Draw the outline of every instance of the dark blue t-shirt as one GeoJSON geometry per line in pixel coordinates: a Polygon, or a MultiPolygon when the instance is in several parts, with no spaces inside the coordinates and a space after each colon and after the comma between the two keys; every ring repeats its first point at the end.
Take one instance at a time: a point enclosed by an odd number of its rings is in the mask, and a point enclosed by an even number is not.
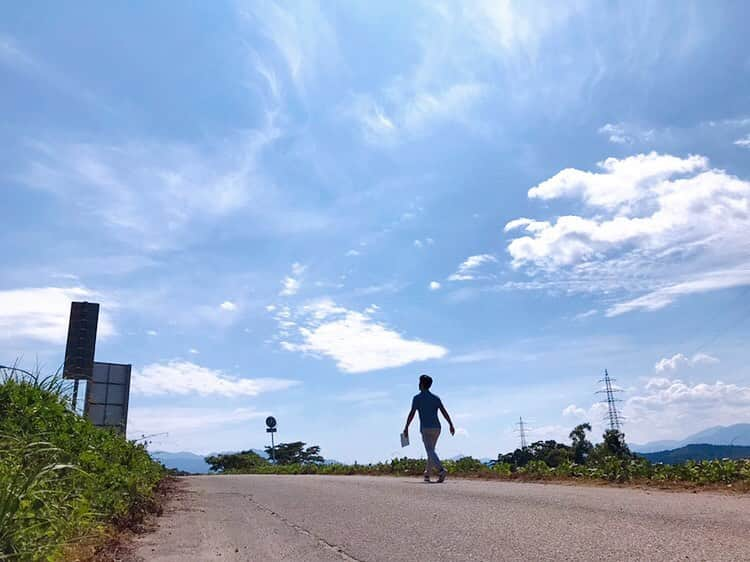
{"type": "Polygon", "coordinates": [[[412,409],[418,410],[420,419],[420,429],[429,428],[442,428],[438,416],[438,409],[442,404],[440,398],[428,391],[422,391],[414,397],[412,404],[412,409]]]}

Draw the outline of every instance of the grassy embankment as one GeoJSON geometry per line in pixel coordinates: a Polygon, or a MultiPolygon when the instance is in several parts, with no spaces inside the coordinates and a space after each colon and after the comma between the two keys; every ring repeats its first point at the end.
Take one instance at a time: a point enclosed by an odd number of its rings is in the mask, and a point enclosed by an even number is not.
{"type": "MultiPolygon", "coordinates": [[[[622,459],[615,457],[606,457],[595,463],[580,465],[566,460],[553,468],[543,461],[531,461],[521,468],[502,462],[489,466],[470,456],[456,461],[443,461],[449,474],[461,477],[514,480],[531,480],[604,482],[627,483],[643,485],[689,487],[727,487],[743,491],[750,491],[750,460],[722,460],[691,462],[675,465],[655,464],[641,458],[622,459]]],[[[425,460],[402,458],[382,463],[362,465],[320,465],[308,464],[274,465],[267,463],[259,463],[254,459],[253,465],[227,470],[223,473],[286,474],[375,475],[416,476],[424,472],[425,460]]]]}
{"type": "Polygon", "coordinates": [[[107,431],[97,428],[68,409],[62,381],[56,377],[46,378],[10,376],[9,371],[0,371],[0,560],[61,560],[75,550],[82,552],[104,542],[112,529],[137,519],[152,506],[154,489],[164,476],[164,468],[151,459],[145,448],[107,431]]]}

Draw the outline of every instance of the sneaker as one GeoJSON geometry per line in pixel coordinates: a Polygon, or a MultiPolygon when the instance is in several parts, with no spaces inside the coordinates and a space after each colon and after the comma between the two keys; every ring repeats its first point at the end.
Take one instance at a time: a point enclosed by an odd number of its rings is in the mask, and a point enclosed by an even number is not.
{"type": "Polygon", "coordinates": [[[424,475],[424,477],[423,481],[426,483],[430,483],[431,481],[429,475],[424,475]]]}
{"type": "Polygon", "coordinates": [[[444,468],[441,472],[440,470],[438,481],[439,483],[443,483],[444,482],[447,475],[447,472],[444,468]]]}

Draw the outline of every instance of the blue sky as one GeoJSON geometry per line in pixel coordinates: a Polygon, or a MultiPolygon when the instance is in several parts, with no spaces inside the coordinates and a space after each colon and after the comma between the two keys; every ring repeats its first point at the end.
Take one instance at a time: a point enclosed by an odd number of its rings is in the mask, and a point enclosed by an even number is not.
{"type": "Polygon", "coordinates": [[[604,367],[619,381],[630,442],[677,438],[708,426],[750,420],[747,303],[750,278],[750,51],[745,28],[750,8],[742,2],[577,2],[548,4],[480,1],[475,3],[272,2],[7,4],[0,9],[0,172],[4,225],[0,236],[5,262],[0,278],[0,360],[54,369],[61,363],[70,300],[94,300],[102,304],[96,359],[134,364],[130,435],[168,432],[154,439],[153,448],[206,452],[264,446],[263,418],[271,412],[279,419],[279,439],[320,444],[328,458],[364,462],[423,452],[415,445],[401,452],[397,441],[420,372],[430,373],[459,430],[439,443],[441,453],[492,457],[517,446],[513,425],[520,415],[531,422],[532,438],[563,438],[575,424],[589,419],[600,434],[602,413],[595,390],[604,367]]]}

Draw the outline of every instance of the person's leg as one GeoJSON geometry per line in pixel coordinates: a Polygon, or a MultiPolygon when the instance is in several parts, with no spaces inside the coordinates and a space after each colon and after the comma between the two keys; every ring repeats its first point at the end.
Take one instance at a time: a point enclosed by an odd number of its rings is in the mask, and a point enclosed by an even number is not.
{"type": "Polygon", "coordinates": [[[440,428],[426,428],[422,430],[423,440],[427,456],[427,461],[425,473],[425,476],[429,476],[430,470],[431,468],[441,472],[443,471],[443,467],[435,450],[437,440],[440,434],[440,428]]]}

